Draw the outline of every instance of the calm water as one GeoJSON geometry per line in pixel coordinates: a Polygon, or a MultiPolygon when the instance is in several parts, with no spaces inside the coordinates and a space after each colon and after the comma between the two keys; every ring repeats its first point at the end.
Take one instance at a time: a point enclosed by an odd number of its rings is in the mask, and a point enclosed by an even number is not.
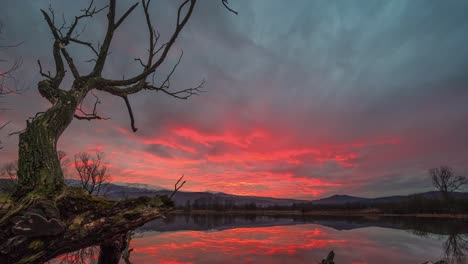
{"type": "MultiPolygon", "coordinates": [[[[400,218],[374,218],[304,217],[232,216],[206,216],[172,215],[165,220],[152,222],[135,231],[130,245],[134,250],[131,255],[131,263],[163,263],[167,264],[186,263],[272,263],[319,263],[332,249],[336,253],[335,262],[339,264],[354,263],[420,263],[448,258],[455,263],[467,263],[463,258],[468,252],[468,224],[460,220],[400,218]]],[[[91,256],[85,263],[92,263],[96,256],[91,256]]]]}

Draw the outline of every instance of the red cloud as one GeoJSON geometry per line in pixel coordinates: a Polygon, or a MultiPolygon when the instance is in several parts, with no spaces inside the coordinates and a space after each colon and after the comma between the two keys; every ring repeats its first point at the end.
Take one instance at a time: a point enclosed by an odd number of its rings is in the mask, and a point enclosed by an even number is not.
{"type": "Polygon", "coordinates": [[[332,180],[327,178],[331,171],[336,175],[349,175],[361,165],[362,157],[374,149],[396,144],[401,141],[397,138],[385,137],[375,140],[352,142],[345,144],[311,144],[308,138],[293,138],[269,132],[261,128],[253,128],[248,131],[234,129],[207,133],[193,127],[173,125],[160,130],[158,135],[150,136],[141,136],[120,128],[115,129],[126,137],[130,136],[135,144],[131,149],[120,150],[110,146],[113,157],[113,162],[119,164],[120,168],[112,172],[115,181],[138,182],[164,186],[170,188],[179,175],[184,174],[189,182],[183,188],[187,191],[218,191],[241,195],[256,195],[276,197],[312,198],[336,190],[345,184],[352,185],[351,177],[342,178],[336,177],[332,180]],[[155,145],[165,147],[164,154],[155,153],[149,147],[155,145]]]}

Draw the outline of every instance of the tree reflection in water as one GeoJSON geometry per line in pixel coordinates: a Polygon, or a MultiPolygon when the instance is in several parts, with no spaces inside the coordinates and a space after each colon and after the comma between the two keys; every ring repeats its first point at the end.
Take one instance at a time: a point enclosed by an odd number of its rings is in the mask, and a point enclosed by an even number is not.
{"type": "Polygon", "coordinates": [[[455,234],[450,234],[446,241],[443,243],[444,248],[445,256],[446,261],[451,264],[461,264],[466,263],[468,251],[468,234],[461,234],[453,233],[455,234]]]}
{"type": "MultiPolygon", "coordinates": [[[[119,250],[115,255],[118,257],[115,259],[109,260],[109,254],[103,253],[107,249],[103,245],[107,244],[105,243],[101,244],[101,246],[95,246],[86,248],[73,252],[65,254],[47,263],[50,264],[99,264],[118,263],[120,259],[126,264],[132,264],[130,259],[131,253],[134,249],[130,247],[131,241],[135,235],[134,230],[126,234],[119,250]]],[[[112,240],[109,241],[112,242],[112,240]]]]}
{"type": "Polygon", "coordinates": [[[86,248],[73,252],[69,253],[60,257],[61,259],[60,264],[86,264],[97,263],[98,256],[99,252],[99,247],[88,247],[90,248],[86,248]]]}
{"type": "MultiPolygon", "coordinates": [[[[465,264],[467,259],[468,251],[468,234],[464,234],[460,233],[454,229],[450,233],[447,238],[442,244],[444,254],[443,259],[435,263],[446,264],[465,264]]],[[[427,237],[431,234],[426,231],[416,230],[411,230],[411,233],[423,237],[427,237]]],[[[425,262],[428,263],[433,263],[431,262],[425,262]]]]}

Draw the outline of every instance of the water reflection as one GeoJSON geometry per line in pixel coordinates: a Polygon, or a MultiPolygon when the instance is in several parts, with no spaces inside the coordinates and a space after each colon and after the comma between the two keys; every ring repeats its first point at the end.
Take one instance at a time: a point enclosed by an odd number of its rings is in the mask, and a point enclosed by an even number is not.
{"type": "Polygon", "coordinates": [[[448,263],[455,263],[457,264],[462,263],[466,263],[467,259],[468,249],[468,235],[464,234],[451,234],[444,243],[445,255],[445,259],[448,260],[448,263]]]}
{"type": "MultiPolygon", "coordinates": [[[[234,215],[170,215],[165,219],[152,222],[136,230],[127,252],[131,263],[161,263],[166,264],[191,263],[319,263],[333,249],[335,253],[335,263],[350,263],[354,264],[371,263],[421,263],[443,259],[450,263],[465,263],[468,252],[468,225],[461,220],[397,217],[374,218],[364,217],[325,217],[234,215]]],[[[50,263],[97,263],[99,250],[93,248],[79,254],[64,256],[50,263]]]]}
{"type": "Polygon", "coordinates": [[[58,263],[63,264],[80,264],[95,263],[97,260],[100,252],[99,251],[99,247],[88,247],[90,248],[85,248],[78,251],[72,252],[59,257],[58,259],[58,263]]]}

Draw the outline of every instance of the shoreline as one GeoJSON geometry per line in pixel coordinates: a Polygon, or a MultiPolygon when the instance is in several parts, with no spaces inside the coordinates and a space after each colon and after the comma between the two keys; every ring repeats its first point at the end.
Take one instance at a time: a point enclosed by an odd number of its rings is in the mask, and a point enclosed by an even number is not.
{"type": "Polygon", "coordinates": [[[463,219],[468,219],[468,214],[430,214],[426,213],[404,214],[394,214],[372,211],[311,211],[309,212],[293,211],[265,210],[266,211],[259,210],[249,211],[245,210],[227,211],[203,210],[196,210],[186,211],[178,209],[171,212],[171,213],[176,214],[206,215],[252,215],[275,216],[340,216],[347,217],[351,216],[374,217],[407,217],[430,218],[440,218],[463,219]]]}

